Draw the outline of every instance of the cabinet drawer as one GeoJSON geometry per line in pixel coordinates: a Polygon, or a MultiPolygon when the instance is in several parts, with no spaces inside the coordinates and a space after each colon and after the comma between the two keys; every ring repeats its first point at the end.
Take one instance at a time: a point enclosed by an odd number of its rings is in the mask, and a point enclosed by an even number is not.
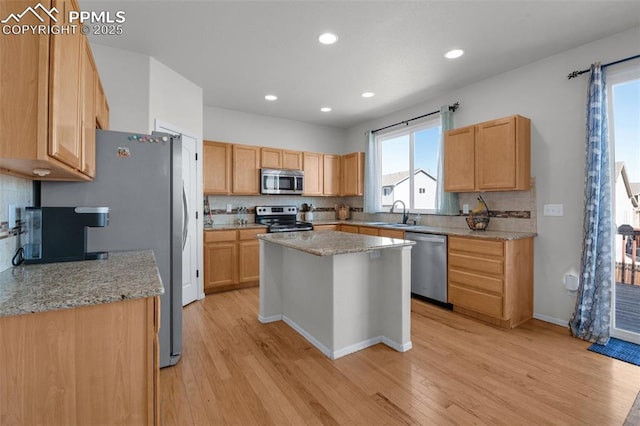
{"type": "Polygon", "coordinates": [[[338,229],[338,225],[313,225],[314,231],[332,230],[336,230],[338,229]]]}
{"type": "Polygon", "coordinates": [[[495,293],[498,295],[503,295],[503,280],[499,278],[490,277],[453,269],[449,269],[449,279],[452,284],[460,284],[464,286],[495,293]]]}
{"type": "Polygon", "coordinates": [[[377,228],[367,227],[359,227],[359,232],[357,233],[361,234],[373,236],[378,236],[379,234],[379,232],[377,228]]]}
{"type": "Polygon", "coordinates": [[[504,263],[502,259],[482,258],[470,255],[455,253],[450,253],[449,258],[449,266],[453,268],[501,276],[504,274],[504,263]]]}
{"type": "Polygon", "coordinates": [[[503,314],[503,297],[492,295],[470,289],[459,287],[453,284],[449,284],[449,290],[448,301],[455,306],[465,308],[497,318],[502,318],[503,314]]]}
{"type": "Polygon", "coordinates": [[[205,231],[205,235],[204,242],[207,243],[215,242],[230,241],[236,241],[236,230],[228,230],[226,231],[205,231]]]}
{"type": "Polygon", "coordinates": [[[262,234],[267,232],[265,228],[257,228],[253,229],[249,229],[239,230],[238,233],[238,239],[242,241],[243,240],[252,240],[256,239],[256,235],[258,234],[262,234]]]}
{"type": "Polygon", "coordinates": [[[389,229],[379,229],[379,236],[384,237],[392,238],[405,239],[405,232],[401,230],[389,229]]]}
{"type": "Polygon", "coordinates": [[[504,256],[503,241],[497,241],[474,238],[449,237],[449,249],[453,251],[460,251],[474,253],[481,255],[498,256],[504,256]]]}
{"type": "Polygon", "coordinates": [[[341,224],[343,225],[340,225],[340,231],[344,232],[353,233],[358,233],[358,226],[341,224]]]}

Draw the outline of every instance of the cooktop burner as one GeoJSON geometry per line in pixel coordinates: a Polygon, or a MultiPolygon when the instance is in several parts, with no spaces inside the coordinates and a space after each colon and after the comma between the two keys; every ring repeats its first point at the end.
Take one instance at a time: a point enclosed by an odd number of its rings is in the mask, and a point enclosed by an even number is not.
{"type": "Polygon", "coordinates": [[[266,231],[270,233],[283,232],[308,231],[313,230],[313,225],[308,222],[302,222],[297,220],[297,216],[298,210],[296,206],[256,206],[255,212],[255,222],[269,226],[266,231]]]}

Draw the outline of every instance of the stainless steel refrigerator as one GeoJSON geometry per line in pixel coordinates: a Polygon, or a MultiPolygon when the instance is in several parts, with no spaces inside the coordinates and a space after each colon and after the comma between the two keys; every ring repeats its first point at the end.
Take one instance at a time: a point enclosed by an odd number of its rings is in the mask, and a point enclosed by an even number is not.
{"type": "Polygon", "coordinates": [[[182,258],[184,227],[183,215],[182,144],[180,137],[159,133],[141,135],[121,132],[97,130],[96,135],[96,178],[91,182],[41,182],[41,205],[69,207],[82,206],[108,206],[110,210],[109,224],[105,228],[88,228],[88,251],[118,251],[152,249],[154,253],[165,292],[161,297],[161,323],[159,335],[161,367],[175,365],[179,360],[182,348],[182,258]]]}

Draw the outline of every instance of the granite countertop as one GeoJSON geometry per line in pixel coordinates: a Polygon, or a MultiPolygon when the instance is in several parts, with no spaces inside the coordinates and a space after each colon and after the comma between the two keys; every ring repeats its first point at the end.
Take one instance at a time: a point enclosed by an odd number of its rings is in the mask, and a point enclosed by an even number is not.
{"type": "Polygon", "coordinates": [[[109,259],[71,262],[25,265],[12,268],[0,273],[0,317],[40,312],[107,303],[125,300],[158,296],[164,293],[153,251],[140,251],[118,252],[109,253],[109,259]]]}
{"type": "Polygon", "coordinates": [[[281,245],[318,256],[329,256],[341,254],[363,252],[396,247],[410,246],[415,244],[415,242],[401,239],[397,239],[356,234],[327,230],[325,231],[314,231],[292,232],[265,234],[260,234],[256,237],[262,240],[281,245]]]}
{"type": "Polygon", "coordinates": [[[500,231],[473,231],[467,228],[453,227],[445,227],[417,225],[398,227],[380,225],[380,222],[373,222],[350,220],[343,221],[337,220],[328,220],[324,221],[314,221],[313,225],[322,225],[343,224],[359,226],[365,226],[374,227],[382,229],[395,229],[410,232],[456,236],[501,240],[513,240],[536,237],[538,233],[528,232],[500,231]]]}
{"type": "Polygon", "coordinates": [[[230,223],[231,224],[222,224],[204,225],[204,231],[210,231],[231,230],[254,229],[265,229],[266,231],[267,226],[262,224],[252,223],[242,225],[230,223]]]}

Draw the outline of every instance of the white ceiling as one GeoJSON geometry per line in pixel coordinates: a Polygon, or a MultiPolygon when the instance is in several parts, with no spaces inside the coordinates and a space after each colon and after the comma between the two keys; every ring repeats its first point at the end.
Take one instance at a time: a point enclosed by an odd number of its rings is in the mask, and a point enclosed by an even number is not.
{"type": "MultiPolygon", "coordinates": [[[[344,128],[417,104],[450,90],[529,63],[609,35],[640,25],[640,1],[423,1],[113,1],[81,0],[82,10],[125,11],[124,35],[91,36],[92,42],[150,55],[203,88],[206,105],[344,128]],[[334,46],[319,45],[317,35],[331,30],[340,37],[334,46]],[[456,60],[447,60],[442,55],[452,48],[463,48],[466,55],[456,60]],[[280,97],[275,103],[263,100],[269,92],[280,97]],[[363,91],[375,91],[376,97],[365,99],[360,96],[363,91]],[[333,107],[332,113],[320,113],[321,106],[333,107]]],[[[590,64],[574,64],[579,69],[590,64]]]]}

